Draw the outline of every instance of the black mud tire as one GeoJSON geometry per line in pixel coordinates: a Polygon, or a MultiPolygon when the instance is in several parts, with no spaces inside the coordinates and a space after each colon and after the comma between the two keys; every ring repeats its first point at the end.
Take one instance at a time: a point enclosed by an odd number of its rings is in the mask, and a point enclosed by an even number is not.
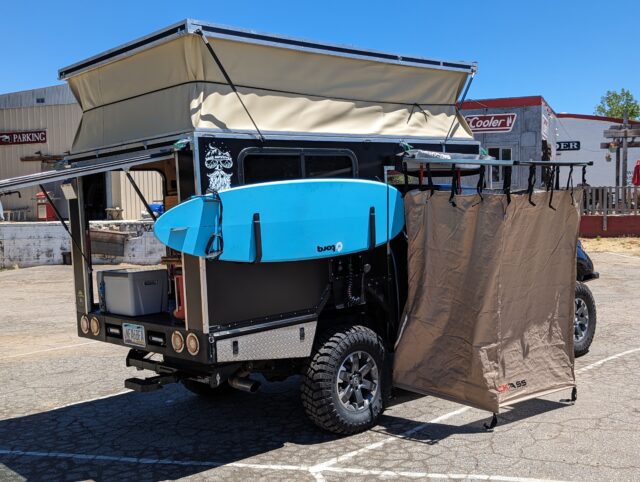
{"type": "Polygon", "coordinates": [[[204,383],[188,379],[181,380],[181,382],[186,389],[199,396],[206,399],[213,399],[226,397],[235,392],[237,392],[226,381],[217,387],[212,387],[204,383]]]}
{"type": "MultiPolygon", "coordinates": [[[[584,355],[588,352],[595,335],[597,317],[595,300],[591,291],[584,283],[576,282],[575,295],[576,300],[575,304],[574,323],[574,355],[576,358],[584,355]],[[588,322],[586,325],[586,331],[578,338],[578,331],[583,331],[576,328],[576,324],[579,316],[578,310],[580,306],[587,310],[588,322]]],[[[582,321],[584,321],[584,316],[582,315],[582,321]]]]}
{"type": "Polygon", "coordinates": [[[301,395],[302,403],[308,417],[320,428],[335,434],[346,435],[362,432],[376,425],[384,409],[385,394],[389,391],[387,385],[389,381],[385,348],[383,340],[373,331],[365,326],[355,325],[342,325],[326,330],[316,339],[311,357],[302,371],[301,395]],[[376,362],[378,369],[378,388],[367,407],[358,411],[349,411],[340,401],[338,396],[337,379],[340,368],[350,355],[356,352],[364,352],[376,362]]]}

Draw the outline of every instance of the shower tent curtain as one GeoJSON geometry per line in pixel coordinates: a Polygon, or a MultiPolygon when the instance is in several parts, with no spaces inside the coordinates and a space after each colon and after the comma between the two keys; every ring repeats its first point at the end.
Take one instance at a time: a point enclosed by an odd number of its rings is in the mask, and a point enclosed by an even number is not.
{"type": "Polygon", "coordinates": [[[397,387],[420,393],[433,395],[497,413],[502,406],[575,386],[573,347],[574,294],[576,274],[576,247],[579,223],[579,192],[562,191],[533,193],[530,203],[527,194],[511,194],[509,203],[505,194],[492,194],[455,196],[455,207],[445,192],[412,191],[405,196],[405,207],[408,242],[409,291],[396,348],[393,377],[397,387]]]}

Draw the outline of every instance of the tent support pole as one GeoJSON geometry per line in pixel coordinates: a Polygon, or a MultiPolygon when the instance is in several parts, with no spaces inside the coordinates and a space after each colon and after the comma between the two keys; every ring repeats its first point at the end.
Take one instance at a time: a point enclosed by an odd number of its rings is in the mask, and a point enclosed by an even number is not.
{"type": "Polygon", "coordinates": [[[63,219],[59,211],[53,202],[47,191],[42,184],[38,185],[38,186],[43,193],[48,202],[51,206],[57,219],[68,234],[71,240],[74,245],[82,255],[86,262],[91,266],[91,262],[87,258],[87,257],[71,232],[69,228],[63,219]]]}
{"type": "Polygon", "coordinates": [[[135,191],[151,218],[155,221],[157,218],[155,214],[146,200],[146,199],[133,178],[129,172],[125,170],[125,173],[128,179],[135,191]]]}
{"type": "Polygon", "coordinates": [[[239,101],[257,132],[261,142],[266,141],[264,137],[243,101],[237,89],[217,55],[213,49],[205,34],[200,28],[194,32],[199,35],[205,44],[210,54],[217,65],[220,71],[223,75],[227,83],[236,95],[239,101]]]}
{"type": "Polygon", "coordinates": [[[466,84],[465,89],[462,96],[459,101],[454,104],[455,111],[455,115],[453,120],[449,128],[443,144],[443,148],[445,148],[448,140],[452,132],[455,122],[458,118],[459,113],[459,109],[458,105],[462,105],[465,100],[471,85],[475,76],[476,70],[474,69],[471,74],[466,84]]]}

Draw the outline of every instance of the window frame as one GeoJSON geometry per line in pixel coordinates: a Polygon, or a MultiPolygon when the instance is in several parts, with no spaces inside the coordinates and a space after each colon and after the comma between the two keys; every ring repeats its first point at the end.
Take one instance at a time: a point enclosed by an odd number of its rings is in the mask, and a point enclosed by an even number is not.
{"type": "MultiPolygon", "coordinates": [[[[504,181],[504,167],[502,166],[486,166],[486,170],[485,175],[489,181],[489,185],[493,188],[494,184],[497,185],[501,185],[504,181]],[[495,181],[493,179],[493,167],[498,167],[499,180],[495,181]]],[[[492,149],[497,149],[499,153],[497,160],[505,160],[503,153],[506,149],[510,151],[510,155],[508,160],[513,160],[514,146],[493,146],[486,146],[487,152],[492,149]]]]}
{"type": "Polygon", "coordinates": [[[358,169],[358,162],[355,153],[349,149],[337,148],[299,148],[277,147],[247,147],[240,151],[237,158],[238,168],[238,181],[239,185],[245,185],[245,159],[249,156],[253,155],[274,156],[298,156],[300,164],[301,179],[307,179],[305,156],[315,156],[319,157],[326,156],[342,156],[351,159],[352,178],[358,178],[359,174],[358,169]]]}

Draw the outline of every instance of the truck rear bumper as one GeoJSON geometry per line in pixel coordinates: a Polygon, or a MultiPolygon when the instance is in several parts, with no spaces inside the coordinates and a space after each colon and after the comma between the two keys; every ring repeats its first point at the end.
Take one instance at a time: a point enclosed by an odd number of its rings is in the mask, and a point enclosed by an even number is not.
{"type": "Polygon", "coordinates": [[[263,321],[259,323],[251,322],[241,326],[212,329],[210,333],[206,334],[196,330],[187,330],[184,326],[176,324],[168,315],[160,314],[152,316],[130,317],[94,312],[87,315],[78,314],[77,329],[80,337],[124,346],[145,353],[157,353],[169,358],[183,361],[189,363],[211,367],[221,364],[252,361],[303,358],[310,356],[312,350],[317,324],[317,315],[307,314],[263,321]],[[174,347],[171,339],[177,335],[183,342],[180,350],[174,347]],[[82,317],[87,317],[91,322],[83,324],[82,317]]]}
{"type": "Polygon", "coordinates": [[[145,352],[159,353],[167,357],[175,358],[198,364],[210,365],[215,362],[215,355],[209,335],[195,330],[187,330],[184,326],[173,323],[169,316],[161,314],[141,317],[130,317],[94,312],[87,315],[78,314],[77,326],[78,334],[81,337],[123,346],[145,352]],[[182,337],[184,342],[181,350],[177,351],[172,345],[171,340],[175,333],[182,337]],[[191,350],[186,346],[187,339],[192,340],[194,336],[197,341],[197,351],[191,350]],[[83,315],[90,319],[89,329],[83,328],[82,319],[83,315]],[[127,338],[127,333],[132,331],[140,335],[132,340],[127,338]],[[91,325],[96,323],[100,327],[96,332],[91,325]]]}

